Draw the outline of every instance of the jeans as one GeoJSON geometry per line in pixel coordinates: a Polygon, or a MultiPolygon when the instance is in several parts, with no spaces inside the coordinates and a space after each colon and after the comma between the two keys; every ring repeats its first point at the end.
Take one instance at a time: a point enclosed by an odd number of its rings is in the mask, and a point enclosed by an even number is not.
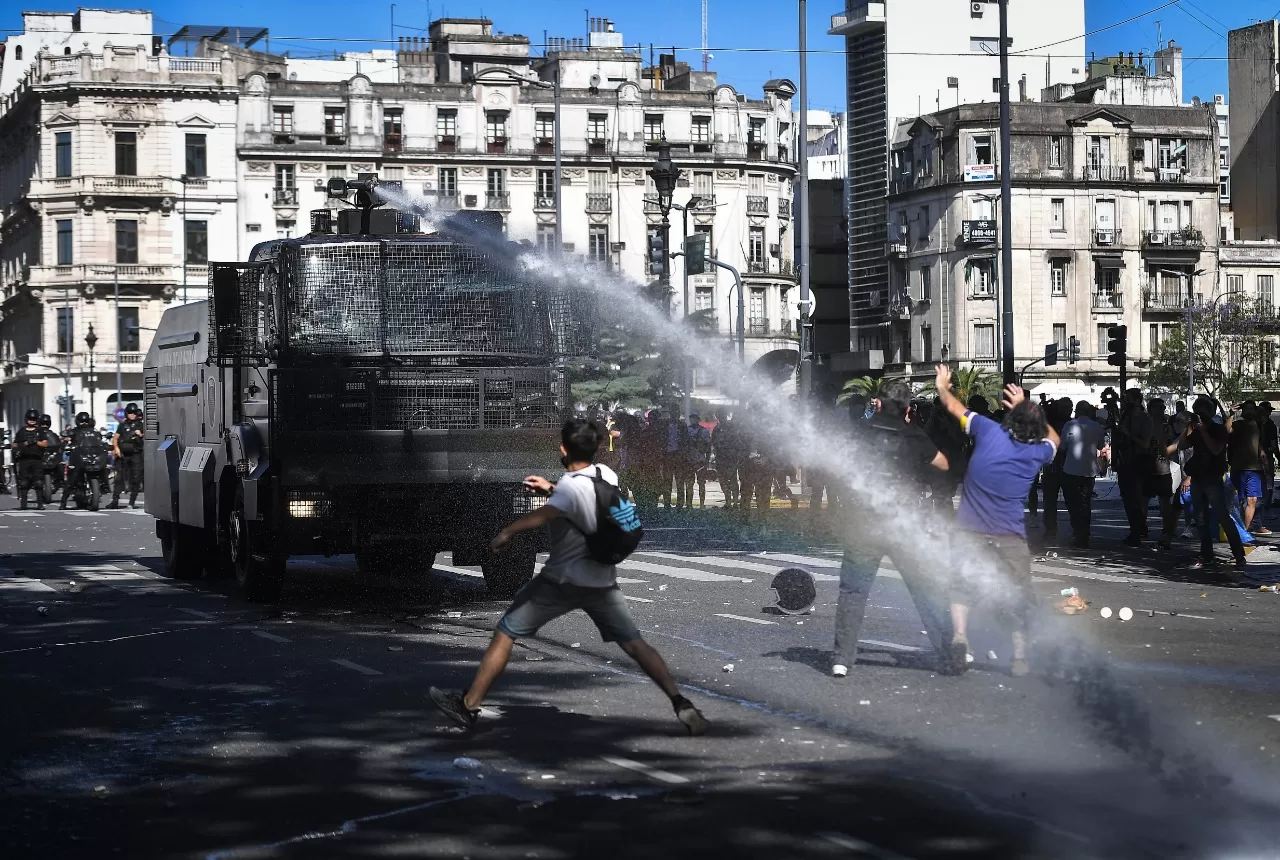
{"type": "Polygon", "coordinates": [[[1192,477],[1190,488],[1192,504],[1200,519],[1201,543],[1201,557],[1206,563],[1214,561],[1213,546],[1216,528],[1221,525],[1227,536],[1233,556],[1237,560],[1242,560],[1246,557],[1239,533],[1229,515],[1229,509],[1226,499],[1224,482],[1222,476],[1201,478],[1192,477]]]}
{"type": "Polygon", "coordinates": [[[1095,478],[1078,476],[1063,473],[1060,477],[1063,495],[1068,512],[1074,539],[1078,544],[1086,545],[1090,538],[1091,526],[1091,509],[1095,478]]]}
{"type": "Polygon", "coordinates": [[[1192,477],[1192,505],[1201,519],[1201,558],[1206,562],[1213,562],[1213,544],[1219,524],[1226,533],[1226,540],[1231,546],[1231,555],[1238,561],[1244,561],[1244,546],[1229,513],[1230,509],[1226,503],[1226,486],[1220,477],[1192,477]]]}
{"type": "Polygon", "coordinates": [[[849,666],[854,665],[861,627],[865,617],[867,604],[881,561],[887,556],[893,560],[914,603],[933,647],[941,653],[952,637],[946,584],[937,580],[931,571],[939,569],[938,558],[946,558],[945,535],[920,534],[921,540],[912,547],[890,547],[871,541],[845,549],[840,575],[835,623],[834,663],[849,666]]]}

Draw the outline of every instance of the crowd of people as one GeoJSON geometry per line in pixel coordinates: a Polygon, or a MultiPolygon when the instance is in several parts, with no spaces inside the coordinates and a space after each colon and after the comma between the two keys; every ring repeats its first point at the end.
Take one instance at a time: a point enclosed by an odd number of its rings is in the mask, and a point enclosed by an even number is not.
{"type": "Polygon", "coordinates": [[[52,429],[52,417],[32,409],[25,412],[23,424],[11,434],[0,429],[0,435],[7,443],[0,447],[5,453],[0,481],[0,493],[10,493],[9,482],[13,478],[20,508],[25,510],[34,495],[36,510],[43,510],[61,492],[61,508],[65,509],[72,494],[87,475],[102,472],[105,477],[99,488],[104,492],[108,489],[105,474],[111,474],[110,487],[112,498],[109,508],[119,507],[122,494],[128,492],[130,507],[135,507],[143,486],[143,445],[144,427],[141,411],[135,403],[125,407],[126,418],[114,430],[98,429],[89,413],[81,412],[76,416],[74,426],[68,424],[60,434],[52,429]]]}

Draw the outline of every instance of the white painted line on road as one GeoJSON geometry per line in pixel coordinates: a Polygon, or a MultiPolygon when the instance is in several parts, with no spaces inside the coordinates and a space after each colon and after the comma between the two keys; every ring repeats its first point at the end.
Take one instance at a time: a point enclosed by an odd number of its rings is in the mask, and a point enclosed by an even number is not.
{"type": "Polygon", "coordinates": [[[276,643],[287,644],[291,642],[291,640],[287,638],[261,630],[252,630],[251,633],[259,637],[276,643]]]}
{"type": "Polygon", "coordinates": [[[178,611],[201,619],[210,620],[214,618],[212,614],[184,607],[180,607],[178,611]]]}
{"type": "Polygon", "coordinates": [[[15,511],[0,511],[0,515],[15,517],[42,517],[46,514],[39,512],[15,511]]]}
{"type": "Polygon", "coordinates": [[[102,512],[84,511],[74,511],[69,510],[65,511],[60,511],[60,513],[70,516],[81,517],[104,517],[108,515],[102,512]]]}
{"type": "Polygon", "coordinates": [[[602,756],[603,760],[618,767],[640,773],[658,781],[670,784],[689,784],[689,779],[673,773],[659,769],[625,758],[609,756],[602,756]]]}
{"type": "Polygon", "coordinates": [[[1280,722],[1280,714],[1275,714],[1273,715],[1269,715],[1268,718],[1274,720],[1278,722],[1280,722]]]}
{"type": "Polygon", "coordinates": [[[755,557],[793,564],[806,565],[823,568],[841,568],[842,560],[838,558],[823,558],[802,555],[778,553],[765,553],[754,554],[755,557]]]}
{"type": "Polygon", "coordinates": [[[778,622],[726,613],[715,613],[716,617],[738,620],[763,625],[774,625],[778,622]]]}
{"type": "Polygon", "coordinates": [[[662,559],[690,564],[700,564],[712,567],[727,568],[773,574],[780,570],[781,564],[770,565],[752,562],[746,560],[711,556],[687,556],[664,552],[654,551],[644,551],[636,555],[662,559]]]}
{"type": "Polygon", "coordinates": [[[838,846],[868,857],[877,858],[877,860],[909,860],[904,856],[871,844],[859,839],[835,832],[822,832],[816,834],[819,838],[838,846]]]}
{"type": "Polygon", "coordinates": [[[366,675],[382,675],[383,673],[375,669],[341,658],[334,658],[331,662],[366,675]]]}
{"type": "Polygon", "coordinates": [[[706,582],[726,582],[749,583],[753,580],[740,577],[734,577],[688,568],[682,568],[637,561],[628,560],[617,565],[618,569],[633,570],[645,573],[651,573],[686,580],[706,582]]]}
{"type": "Polygon", "coordinates": [[[0,591],[8,591],[26,593],[33,593],[56,592],[56,589],[37,579],[13,577],[0,578],[0,591]]]}
{"type": "Polygon", "coordinates": [[[1209,617],[1180,612],[1174,612],[1146,609],[1135,609],[1134,613],[1151,613],[1173,617],[1182,617],[1200,620],[1215,620],[1209,617]]]}
{"type": "Polygon", "coordinates": [[[623,577],[617,577],[615,581],[619,584],[647,584],[648,580],[638,579],[623,577]]]}
{"type": "Polygon", "coordinates": [[[654,603],[654,600],[640,597],[636,597],[628,595],[624,595],[625,599],[637,602],[654,603]]]}
{"type": "Polygon", "coordinates": [[[451,573],[474,578],[482,578],[482,574],[480,571],[443,564],[436,562],[431,569],[451,573]]]}
{"type": "Polygon", "coordinates": [[[926,649],[920,647],[903,645],[896,643],[880,640],[866,639],[860,639],[858,644],[883,648],[890,650],[906,652],[924,652],[926,649]]]}

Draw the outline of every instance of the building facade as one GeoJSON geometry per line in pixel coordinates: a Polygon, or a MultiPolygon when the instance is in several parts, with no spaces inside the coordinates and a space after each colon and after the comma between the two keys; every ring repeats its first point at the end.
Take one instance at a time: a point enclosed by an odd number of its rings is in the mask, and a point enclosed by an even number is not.
{"type": "MultiPolygon", "coordinates": [[[[868,350],[884,349],[889,298],[889,270],[884,250],[885,198],[889,190],[889,148],[899,122],[946,108],[999,100],[999,8],[996,3],[970,0],[848,0],[844,14],[833,16],[831,34],[845,37],[847,70],[849,289],[852,358],[847,370],[874,370],[868,350]]],[[[1075,80],[1084,74],[1084,0],[1055,3],[1011,3],[1009,19],[1011,99],[1028,100],[1053,81],[1075,80]],[[1053,45],[1051,59],[1033,49],[1053,45]]]]}
{"type": "MultiPolygon", "coordinates": [[[[100,51],[82,50],[73,54],[41,52],[0,107],[0,356],[3,360],[3,422],[12,427],[28,407],[63,419],[77,411],[91,411],[99,425],[110,424],[123,401],[142,397],[142,360],[161,312],[171,302],[203,298],[208,258],[234,258],[236,185],[234,68],[228,58],[173,58],[142,35],[115,46],[107,36],[100,51]]],[[[108,14],[99,26],[117,27],[108,14]]],[[[85,10],[76,19],[83,31],[85,10]]]]}
{"type": "Polygon", "coordinates": [[[1106,363],[1108,326],[1127,325],[1131,377],[1139,377],[1159,341],[1171,333],[1189,296],[1217,282],[1219,204],[1218,133],[1211,105],[1158,107],[1064,103],[1026,103],[1012,105],[1012,152],[1007,159],[999,152],[999,105],[970,105],[919,118],[894,150],[894,189],[888,200],[889,300],[883,312],[886,370],[926,378],[932,363],[941,360],[998,368],[1001,351],[1001,312],[999,256],[999,170],[1012,165],[1015,358],[1029,380],[1072,377],[1114,385],[1118,371],[1106,363]],[[1075,365],[1039,366],[1047,345],[1065,346],[1072,335],[1081,343],[1081,360],[1075,365]]]}
{"type": "MultiPolygon", "coordinates": [[[[671,212],[671,245],[678,248],[683,230],[708,234],[712,254],[743,272],[749,363],[770,356],[770,364],[798,360],[798,292],[793,262],[792,203],[795,157],[791,81],[770,80],[757,100],[669,58],[648,69],[607,22],[599,22],[589,41],[558,42],[543,57],[529,57],[527,38],[493,34],[491,22],[481,19],[442,19],[432,23],[428,39],[405,41],[397,54],[399,82],[385,84],[359,73],[337,83],[289,61],[285,73],[273,73],[264,58],[239,57],[241,86],[238,136],[241,258],[261,240],[307,232],[308,212],[328,206],[324,186],[329,178],[375,172],[442,214],[470,210],[500,213],[508,239],[551,249],[559,226],[565,251],[583,255],[619,279],[616,285],[654,280],[647,260],[649,236],[660,229],[661,217],[649,172],[658,142],[666,140],[683,175],[673,203],[690,208],[671,212]],[[554,152],[557,135],[562,149],[563,224],[556,225],[554,152]],[[558,73],[561,84],[560,122],[557,128],[552,83],[558,73]]],[[[736,297],[731,277],[717,271],[690,277],[689,309],[712,311],[726,347],[736,336],[736,297]]],[[[672,264],[674,314],[684,309],[680,263],[672,264]]],[[[716,399],[716,378],[706,374],[696,380],[696,396],[716,399]]]]}
{"type": "Polygon", "coordinates": [[[1280,58],[1280,21],[1272,20],[1228,32],[1228,78],[1232,119],[1230,128],[1231,198],[1235,237],[1245,241],[1266,241],[1280,238],[1280,170],[1277,144],[1280,140],[1280,83],[1276,72],[1280,58]]]}

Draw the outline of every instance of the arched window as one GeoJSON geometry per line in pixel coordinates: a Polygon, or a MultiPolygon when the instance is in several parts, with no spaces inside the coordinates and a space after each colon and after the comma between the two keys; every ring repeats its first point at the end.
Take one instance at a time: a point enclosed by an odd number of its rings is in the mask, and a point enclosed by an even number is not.
{"type": "Polygon", "coordinates": [[[71,49],[68,45],[68,47],[64,47],[64,55],[66,56],[70,56],[72,52],[71,53],[71,49]]]}
{"type": "Polygon", "coordinates": [[[20,62],[23,58],[23,46],[19,45],[15,47],[15,60],[20,62]]]}

